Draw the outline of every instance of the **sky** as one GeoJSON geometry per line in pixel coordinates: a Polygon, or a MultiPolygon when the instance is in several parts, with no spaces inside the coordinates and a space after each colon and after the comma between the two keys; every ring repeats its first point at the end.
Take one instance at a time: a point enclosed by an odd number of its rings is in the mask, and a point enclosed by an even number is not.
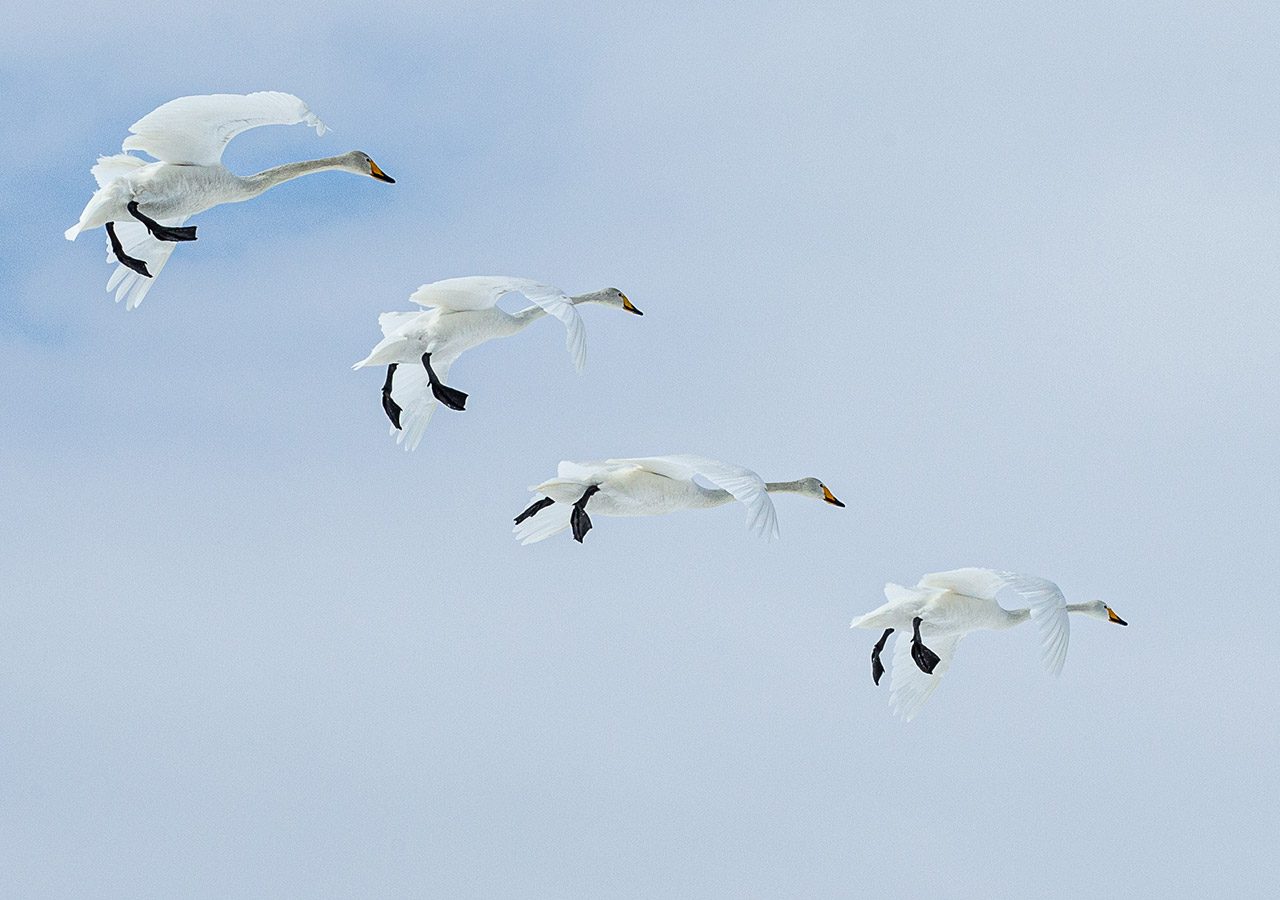
{"type": "Polygon", "coordinates": [[[1276,619],[1268,613],[1280,518],[1276,501],[1280,159],[1280,15],[1271,4],[976,4],[318,5],[270,15],[237,0],[200,10],[140,1],[112,20],[85,4],[54,1],[12,10],[0,41],[0,352],[0,895],[18,897],[883,897],[1274,896],[1280,888],[1276,619]],[[361,148],[398,183],[327,172],[198,216],[199,242],[181,246],[138,311],[111,303],[101,232],[62,240],[94,187],[87,168],[150,109],[179,95],[266,90],[295,92],[333,129],[262,128],[235,139],[223,160],[236,172],[361,148]],[[576,376],[554,321],[468,353],[449,380],[472,396],[464,413],[438,411],[418,452],[406,455],[387,434],[378,371],[349,369],[379,338],[376,320],[424,282],[467,274],[527,275],[574,292],[619,286],[646,316],[589,306],[587,371],[576,376]],[[1072,600],[1106,599],[1130,627],[1077,618],[1061,678],[1039,668],[1034,628],[967,637],[946,680],[912,723],[896,720],[869,674],[873,635],[847,623],[882,602],[882,584],[962,566],[989,566],[1051,577],[1072,600]],[[509,524],[560,460],[687,452],[744,464],[771,481],[819,476],[848,508],[779,496],[780,542],[748,535],[740,506],[650,519],[599,519],[586,541],[518,546],[509,524]]]}

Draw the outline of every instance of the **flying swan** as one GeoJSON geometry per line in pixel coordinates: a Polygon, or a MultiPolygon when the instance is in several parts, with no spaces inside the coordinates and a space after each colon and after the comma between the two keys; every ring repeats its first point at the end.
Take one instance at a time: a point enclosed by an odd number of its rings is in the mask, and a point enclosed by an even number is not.
{"type": "Polygon", "coordinates": [[[789,482],[765,482],[754,471],[735,465],[694,455],[673,455],[643,458],[614,459],[584,463],[563,461],[559,464],[557,477],[530,488],[532,493],[543,495],[515,518],[514,534],[522,544],[536,543],[571,527],[574,540],[581,542],[593,525],[586,511],[589,502],[593,514],[623,517],[659,515],[679,510],[717,507],[737,500],[748,508],[747,528],[766,538],[778,537],[777,516],[769,493],[795,493],[845,507],[820,480],[811,477],[789,482]],[[702,479],[714,487],[705,487],[694,479],[702,479]]]}
{"type": "Polygon", "coordinates": [[[924,576],[914,589],[888,582],[884,590],[888,603],[852,621],[851,627],[884,631],[871,652],[872,678],[877,686],[885,670],[880,655],[890,634],[899,631],[894,650],[889,702],[892,710],[909,721],[933,692],[949,666],[960,639],[971,631],[1008,629],[1031,619],[1039,628],[1042,665],[1055,676],[1061,672],[1068,649],[1070,613],[1077,613],[1121,625],[1128,625],[1104,601],[1068,604],[1057,584],[1042,578],[980,568],[964,568],[924,576]],[[997,602],[997,597],[1006,590],[1027,605],[1007,610],[997,602]]]}
{"type": "Polygon", "coordinates": [[[154,163],[127,153],[101,157],[90,171],[99,185],[76,223],[63,234],[71,242],[83,231],[105,227],[110,259],[120,263],[107,285],[131,310],[139,305],[170,256],[175,243],[196,240],[196,227],[183,225],[193,215],[219,205],[248,200],[277,185],[303,175],[326,170],[342,170],[394,183],[363,151],[282,165],[246,177],[233,174],[220,163],[226,144],[237,135],[257,126],[306,124],[322,136],[327,128],[297,96],[278,92],[258,92],[245,95],[225,94],[190,96],[169,101],[134,123],[121,149],[143,151],[160,161],[154,163]]]}
{"type": "Polygon", "coordinates": [[[615,307],[636,315],[643,315],[622,292],[613,287],[570,297],[557,288],[528,279],[503,276],[468,276],[423,284],[409,299],[426,310],[382,313],[378,318],[384,337],[354,369],[370,366],[388,366],[382,390],[382,406],[391,423],[390,431],[408,451],[417,447],[438,402],[454,410],[464,410],[467,394],[444,384],[451,365],[463,352],[495,338],[513,335],[543,316],[552,315],[567,328],[566,344],[579,373],[585,364],[586,341],[585,326],[575,306],[590,302],[615,307]],[[496,305],[506,294],[521,294],[534,304],[512,315],[496,305]]]}

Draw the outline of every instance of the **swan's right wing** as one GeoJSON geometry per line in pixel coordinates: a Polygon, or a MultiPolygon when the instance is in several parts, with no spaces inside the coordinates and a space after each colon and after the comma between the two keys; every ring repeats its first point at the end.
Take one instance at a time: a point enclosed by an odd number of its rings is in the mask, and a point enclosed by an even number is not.
{"type": "MultiPolygon", "coordinates": [[[[391,396],[401,408],[400,420],[401,430],[389,425],[390,432],[407,452],[417,448],[436,408],[440,405],[432,393],[425,369],[417,365],[405,365],[397,368],[393,380],[391,396]]],[[[442,381],[448,377],[449,364],[434,367],[437,374],[442,381]]]]}
{"type": "Polygon", "coordinates": [[[694,455],[681,454],[644,458],[609,460],[610,463],[626,463],[638,465],[654,473],[678,480],[690,480],[700,476],[715,486],[727,492],[748,508],[748,529],[768,539],[778,538],[779,530],[775,509],[764,482],[757,473],[744,467],[694,455]]]}
{"type": "Polygon", "coordinates": [[[1057,585],[1049,580],[1037,577],[1012,573],[1003,573],[1009,588],[1014,592],[1030,607],[1031,617],[1039,632],[1041,662],[1045,669],[1055,676],[1059,675],[1064,665],[1069,643],[1069,616],[1065,597],[1057,585]]]}
{"type": "Polygon", "coordinates": [[[269,91],[246,94],[223,94],[188,96],[167,102],[130,126],[131,135],[122,144],[124,150],[139,149],[167,163],[211,166],[219,164],[226,145],[231,139],[247,130],[264,125],[282,125],[305,124],[314,128],[319,136],[328,129],[309,109],[303,101],[291,94],[269,91]]]}
{"type": "Polygon", "coordinates": [[[454,311],[471,311],[493,308],[505,294],[520,293],[566,327],[566,345],[577,371],[581,372],[585,364],[586,346],[585,324],[570,298],[560,289],[528,279],[506,276],[466,276],[424,284],[411,295],[410,300],[420,305],[454,311]]]}
{"type": "Polygon", "coordinates": [[[911,656],[912,635],[905,631],[899,633],[894,648],[889,696],[889,702],[892,712],[910,722],[937,687],[950,664],[962,635],[958,634],[934,635],[924,635],[925,645],[940,657],[932,675],[922,671],[911,656]]]}
{"type": "MultiPolygon", "coordinates": [[[[108,292],[115,291],[115,302],[125,299],[128,311],[134,309],[143,301],[178,244],[153,238],[142,223],[133,221],[114,222],[114,229],[126,255],[145,261],[151,277],[146,277],[119,263],[105,286],[108,292]]],[[[161,225],[176,227],[185,222],[187,217],[159,220],[161,225]]],[[[116,262],[116,257],[107,238],[107,262],[116,262]]]]}

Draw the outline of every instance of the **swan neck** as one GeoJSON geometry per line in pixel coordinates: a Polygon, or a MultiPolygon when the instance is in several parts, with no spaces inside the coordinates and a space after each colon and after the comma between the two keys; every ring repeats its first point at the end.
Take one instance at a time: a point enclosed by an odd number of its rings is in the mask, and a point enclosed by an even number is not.
{"type": "Polygon", "coordinates": [[[797,493],[802,492],[803,488],[803,482],[799,480],[795,481],[779,482],[766,482],[766,491],[770,493],[784,493],[788,492],[797,493]]]}
{"type": "Polygon", "coordinates": [[[251,197],[290,180],[315,172],[346,168],[346,157],[335,156],[317,159],[294,162],[276,166],[241,179],[251,197]]]}

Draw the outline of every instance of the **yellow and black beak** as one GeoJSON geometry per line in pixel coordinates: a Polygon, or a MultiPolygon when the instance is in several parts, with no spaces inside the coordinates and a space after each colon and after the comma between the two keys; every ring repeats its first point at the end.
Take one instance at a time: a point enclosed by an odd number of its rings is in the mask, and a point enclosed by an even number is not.
{"type": "Polygon", "coordinates": [[[624,310],[631,313],[642,316],[643,312],[636,308],[626,296],[625,294],[620,294],[622,301],[624,310]]]}
{"type": "Polygon", "coordinates": [[[824,501],[840,508],[844,508],[846,505],[835,497],[824,484],[822,487],[824,501]]]}
{"type": "Polygon", "coordinates": [[[381,170],[379,166],[371,159],[369,162],[371,176],[376,179],[388,183],[395,183],[394,179],[381,170]]]}
{"type": "Polygon", "coordinates": [[[1106,610],[1108,614],[1108,618],[1110,622],[1124,626],[1127,626],[1128,623],[1122,619],[1108,606],[1106,610]]]}

